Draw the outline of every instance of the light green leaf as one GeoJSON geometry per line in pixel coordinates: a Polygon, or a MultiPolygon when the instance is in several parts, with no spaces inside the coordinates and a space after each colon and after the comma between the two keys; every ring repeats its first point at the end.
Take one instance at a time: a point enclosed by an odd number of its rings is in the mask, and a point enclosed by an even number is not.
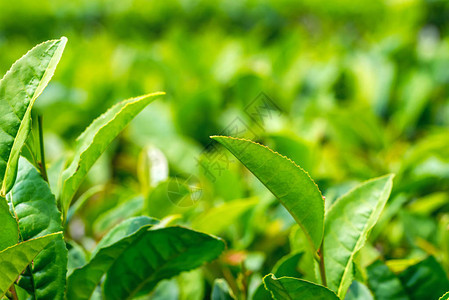
{"type": "Polygon", "coordinates": [[[19,238],[18,225],[16,219],[12,216],[6,199],[0,196],[0,219],[2,223],[0,227],[0,251],[5,249],[13,245],[17,244],[19,238]]]}
{"type": "MultiPolygon", "coordinates": [[[[356,280],[354,280],[350,286],[348,291],[344,299],[345,300],[374,300],[373,296],[371,292],[366,285],[356,280]]],[[[394,299],[396,300],[396,298],[391,298],[389,299],[394,299]]]]}
{"type": "MultiPolygon", "coordinates": [[[[18,220],[21,238],[25,241],[53,233],[63,231],[61,214],[57,208],[56,200],[49,187],[40,174],[25,158],[20,158],[19,163],[19,169],[16,182],[8,197],[12,204],[18,220]]],[[[18,284],[36,297],[36,299],[63,299],[66,281],[67,263],[67,249],[62,234],[53,240],[49,245],[37,255],[31,268],[31,274],[26,274],[18,284]]]]}
{"type": "Polygon", "coordinates": [[[62,39],[48,41],[38,45],[32,49],[20,59],[14,63],[10,70],[5,75],[0,82],[0,172],[1,188],[0,195],[5,196],[12,187],[16,176],[18,160],[22,147],[25,143],[31,126],[31,110],[37,97],[41,94],[53,75],[61,56],[67,41],[65,37],[60,38],[62,39]]]}
{"type": "Polygon", "coordinates": [[[330,290],[323,286],[307,281],[295,278],[289,277],[285,277],[277,278],[272,274],[267,274],[263,279],[264,284],[267,290],[271,292],[273,298],[277,300],[287,300],[303,299],[326,300],[339,300],[339,298],[330,290]]]}
{"type": "Polygon", "coordinates": [[[232,291],[227,283],[224,279],[216,279],[214,282],[211,296],[211,300],[232,300],[236,299],[232,291]]]}
{"type": "Polygon", "coordinates": [[[104,291],[106,299],[130,299],[139,294],[149,293],[156,285],[160,281],[174,276],[184,271],[188,271],[196,268],[207,262],[217,258],[224,249],[224,244],[222,240],[206,234],[180,227],[169,227],[165,228],[151,229],[143,233],[141,237],[135,244],[124,251],[109,270],[104,283],[104,291]]]}
{"type": "Polygon", "coordinates": [[[377,221],[382,210],[389,197],[392,187],[393,174],[380,177],[364,182],[337,200],[331,207],[326,215],[324,239],[324,254],[328,287],[337,293],[340,298],[344,298],[346,292],[352,281],[353,260],[354,256],[364,245],[369,233],[377,221]]]}
{"type": "Polygon", "coordinates": [[[218,234],[235,222],[239,217],[258,202],[258,198],[251,198],[249,199],[238,199],[223,203],[221,206],[214,207],[202,214],[195,218],[192,223],[192,228],[202,232],[206,232],[210,234],[218,234]]]}
{"type": "Polygon", "coordinates": [[[76,146],[74,156],[69,166],[64,171],[62,175],[62,182],[61,203],[62,211],[65,216],[75,193],[79,187],[87,173],[92,166],[116,136],[130,123],[133,118],[158,96],[165,94],[161,92],[157,92],[139,97],[125,100],[115,105],[102,115],[92,122],[82,134],[78,137],[76,146]]]}
{"type": "Polygon", "coordinates": [[[63,233],[56,233],[17,244],[0,252],[0,298],[1,298],[24,270],[39,253],[52,241],[56,238],[61,237],[63,233]]]}
{"type": "Polygon", "coordinates": [[[376,300],[387,300],[391,299],[400,300],[408,300],[410,299],[407,295],[399,279],[385,264],[380,261],[376,261],[367,268],[368,279],[368,283],[375,296],[376,300]]]}
{"type": "Polygon", "coordinates": [[[72,274],[68,277],[67,294],[67,299],[89,299],[102,277],[118,258],[128,247],[132,247],[141,236],[144,233],[153,225],[158,221],[148,217],[137,217],[124,221],[115,227],[101,240],[92,254],[91,259],[88,263],[81,267],[73,270],[72,274]]]}
{"type": "Polygon", "coordinates": [[[248,168],[279,200],[285,207],[304,231],[312,247],[315,251],[319,248],[323,237],[324,215],[324,202],[320,191],[315,183],[305,171],[291,160],[273,151],[267,147],[248,140],[236,138],[220,136],[213,136],[212,138],[222,144],[248,168]]]}
{"type": "Polygon", "coordinates": [[[439,298],[439,300],[448,300],[449,298],[449,292],[445,293],[444,295],[439,298]]]}

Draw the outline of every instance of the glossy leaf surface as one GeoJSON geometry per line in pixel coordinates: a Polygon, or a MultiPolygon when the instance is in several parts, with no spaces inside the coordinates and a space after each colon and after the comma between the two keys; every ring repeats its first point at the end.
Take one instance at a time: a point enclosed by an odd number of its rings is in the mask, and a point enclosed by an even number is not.
{"type": "Polygon", "coordinates": [[[324,217],[324,202],[320,191],[315,183],[306,172],[294,162],[264,146],[248,140],[221,136],[214,136],[213,139],[221,143],[249,169],[280,201],[289,212],[304,231],[313,249],[316,250],[320,247],[323,235],[324,217]]]}

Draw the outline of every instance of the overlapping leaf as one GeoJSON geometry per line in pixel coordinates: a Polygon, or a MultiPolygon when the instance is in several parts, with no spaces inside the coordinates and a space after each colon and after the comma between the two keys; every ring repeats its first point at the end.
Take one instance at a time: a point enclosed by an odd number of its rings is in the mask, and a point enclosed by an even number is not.
{"type": "Polygon", "coordinates": [[[320,246],[323,237],[324,219],[324,202],[320,191],[315,183],[305,171],[289,159],[273,151],[266,147],[248,140],[229,137],[217,136],[211,137],[221,143],[249,169],[278,199],[285,207],[304,231],[313,249],[317,250],[320,246]]]}
{"type": "Polygon", "coordinates": [[[50,80],[60,59],[67,40],[64,36],[62,39],[48,41],[38,45],[31,50],[20,59],[16,61],[0,82],[0,172],[1,188],[0,195],[6,195],[8,191],[12,188],[16,175],[19,156],[23,145],[24,145],[31,127],[31,110],[36,99],[42,92],[50,80]]]}
{"type": "Polygon", "coordinates": [[[176,275],[184,271],[188,271],[198,267],[204,263],[217,258],[224,249],[224,243],[219,239],[209,235],[180,227],[166,227],[168,228],[151,229],[143,233],[140,239],[131,247],[127,249],[122,254],[114,263],[107,273],[106,279],[104,285],[104,291],[106,299],[130,299],[135,296],[140,292],[144,294],[150,292],[156,285],[160,281],[176,275]]]}
{"type": "Polygon", "coordinates": [[[0,298],[2,298],[11,285],[15,282],[18,277],[37,255],[53,240],[62,236],[62,233],[56,233],[17,244],[11,247],[7,248],[0,252],[0,298]]]}
{"type": "Polygon", "coordinates": [[[136,115],[158,96],[165,94],[159,92],[122,101],[111,108],[106,112],[91,123],[82,134],[78,137],[73,159],[62,175],[62,191],[60,196],[62,211],[65,216],[75,193],[89,170],[111,142],[129,123],[136,115]]]}
{"type": "Polygon", "coordinates": [[[102,277],[118,258],[127,248],[132,247],[137,240],[153,225],[157,223],[156,220],[146,217],[136,217],[125,221],[113,228],[100,242],[93,253],[90,261],[82,267],[75,269],[69,277],[67,291],[67,299],[89,299],[102,277]]]}
{"type": "MultiPolygon", "coordinates": [[[[63,231],[61,214],[57,208],[56,200],[48,185],[43,179],[37,170],[26,159],[21,158],[19,162],[19,169],[16,182],[13,188],[8,196],[12,202],[19,225],[21,239],[25,241],[53,233],[63,231]]],[[[63,299],[66,280],[67,264],[67,249],[62,235],[60,235],[49,243],[46,248],[37,255],[31,268],[31,273],[21,279],[19,285],[26,289],[38,299],[63,299]]]]}
{"type": "Polygon", "coordinates": [[[311,299],[318,300],[339,300],[339,298],[330,290],[323,286],[307,281],[295,278],[289,277],[285,277],[277,278],[272,274],[268,274],[263,280],[266,289],[270,291],[274,299],[279,300],[311,299]]]}
{"type": "Polygon", "coordinates": [[[389,175],[370,180],[358,186],[337,200],[335,204],[330,208],[326,216],[324,239],[324,253],[328,286],[331,290],[335,291],[340,298],[343,298],[352,281],[353,257],[364,245],[368,235],[375,224],[391,192],[393,175],[389,175]]]}

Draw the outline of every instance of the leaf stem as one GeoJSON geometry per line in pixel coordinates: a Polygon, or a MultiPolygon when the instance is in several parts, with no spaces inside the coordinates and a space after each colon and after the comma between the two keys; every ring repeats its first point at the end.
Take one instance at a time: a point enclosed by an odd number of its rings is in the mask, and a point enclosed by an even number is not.
{"type": "Polygon", "coordinates": [[[325,270],[324,251],[324,239],[321,244],[319,251],[318,249],[319,261],[319,269],[322,283],[326,288],[327,286],[326,274],[325,270]]]}
{"type": "Polygon", "coordinates": [[[46,169],[45,156],[44,148],[43,133],[43,129],[42,122],[43,124],[42,118],[43,120],[42,115],[38,115],[38,121],[39,139],[40,155],[40,159],[39,166],[41,174],[43,178],[47,183],[49,182],[47,173],[46,169]]]}
{"type": "Polygon", "coordinates": [[[12,299],[14,300],[18,300],[18,298],[15,288],[14,284],[13,283],[9,290],[12,296],[12,299]]]}

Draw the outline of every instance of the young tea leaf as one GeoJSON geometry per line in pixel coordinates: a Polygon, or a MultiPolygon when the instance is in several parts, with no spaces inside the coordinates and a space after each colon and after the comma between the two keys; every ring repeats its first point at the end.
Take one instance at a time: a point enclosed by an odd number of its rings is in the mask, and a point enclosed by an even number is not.
{"type": "MultiPolygon", "coordinates": [[[[61,214],[57,208],[56,200],[48,185],[31,163],[24,158],[20,158],[19,163],[19,168],[16,182],[8,197],[11,201],[19,224],[21,238],[25,241],[53,233],[63,231],[61,214]]],[[[67,249],[62,234],[48,244],[35,258],[31,270],[31,274],[26,273],[18,284],[39,299],[63,299],[66,281],[67,263],[67,249]]]]}
{"type": "Polygon", "coordinates": [[[377,221],[381,212],[389,197],[392,187],[393,175],[386,175],[363,183],[340,198],[336,200],[335,204],[330,208],[326,216],[324,239],[324,250],[325,268],[328,280],[328,286],[331,290],[335,291],[340,298],[344,298],[346,292],[352,281],[353,260],[354,256],[364,245],[369,233],[377,221]]]}
{"type": "Polygon", "coordinates": [[[61,204],[63,215],[65,216],[75,193],[89,170],[95,162],[105,150],[115,137],[130,123],[133,118],[158,96],[166,94],[159,92],[135,98],[128,99],[121,102],[112,107],[106,112],[91,123],[81,135],[77,139],[74,156],[70,164],[64,171],[62,175],[62,181],[61,204]]]}
{"type": "Polygon", "coordinates": [[[236,138],[220,136],[213,136],[212,138],[222,144],[252,172],[279,200],[289,212],[304,231],[312,247],[315,251],[319,248],[323,237],[324,215],[324,202],[320,191],[315,183],[305,171],[291,160],[264,146],[248,140],[236,138]]]}
{"type": "Polygon", "coordinates": [[[273,299],[280,300],[310,299],[319,300],[339,300],[339,298],[330,290],[323,286],[307,281],[295,278],[289,277],[285,277],[277,278],[272,274],[267,274],[263,279],[264,284],[266,288],[272,295],[273,299]]]}
{"type": "Polygon", "coordinates": [[[65,37],[60,38],[62,39],[48,41],[38,45],[13,64],[11,68],[5,75],[0,82],[0,174],[1,186],[0,195],[5,196],[12,187],[16,176],[18,160],[22,147],[25,143],[31,126],[31,110],[37,97],[40,95],[50,80],[60,59],[67,41],[65,37]]]}
{"type": "Polygon", "coordinates": [[[0,298],[2,298],[6,292],[24,270],[39,253],[52,241],[57,238],[62,236],[62,233],[56,233],[17,244],[0,252],[0,298]]]}

